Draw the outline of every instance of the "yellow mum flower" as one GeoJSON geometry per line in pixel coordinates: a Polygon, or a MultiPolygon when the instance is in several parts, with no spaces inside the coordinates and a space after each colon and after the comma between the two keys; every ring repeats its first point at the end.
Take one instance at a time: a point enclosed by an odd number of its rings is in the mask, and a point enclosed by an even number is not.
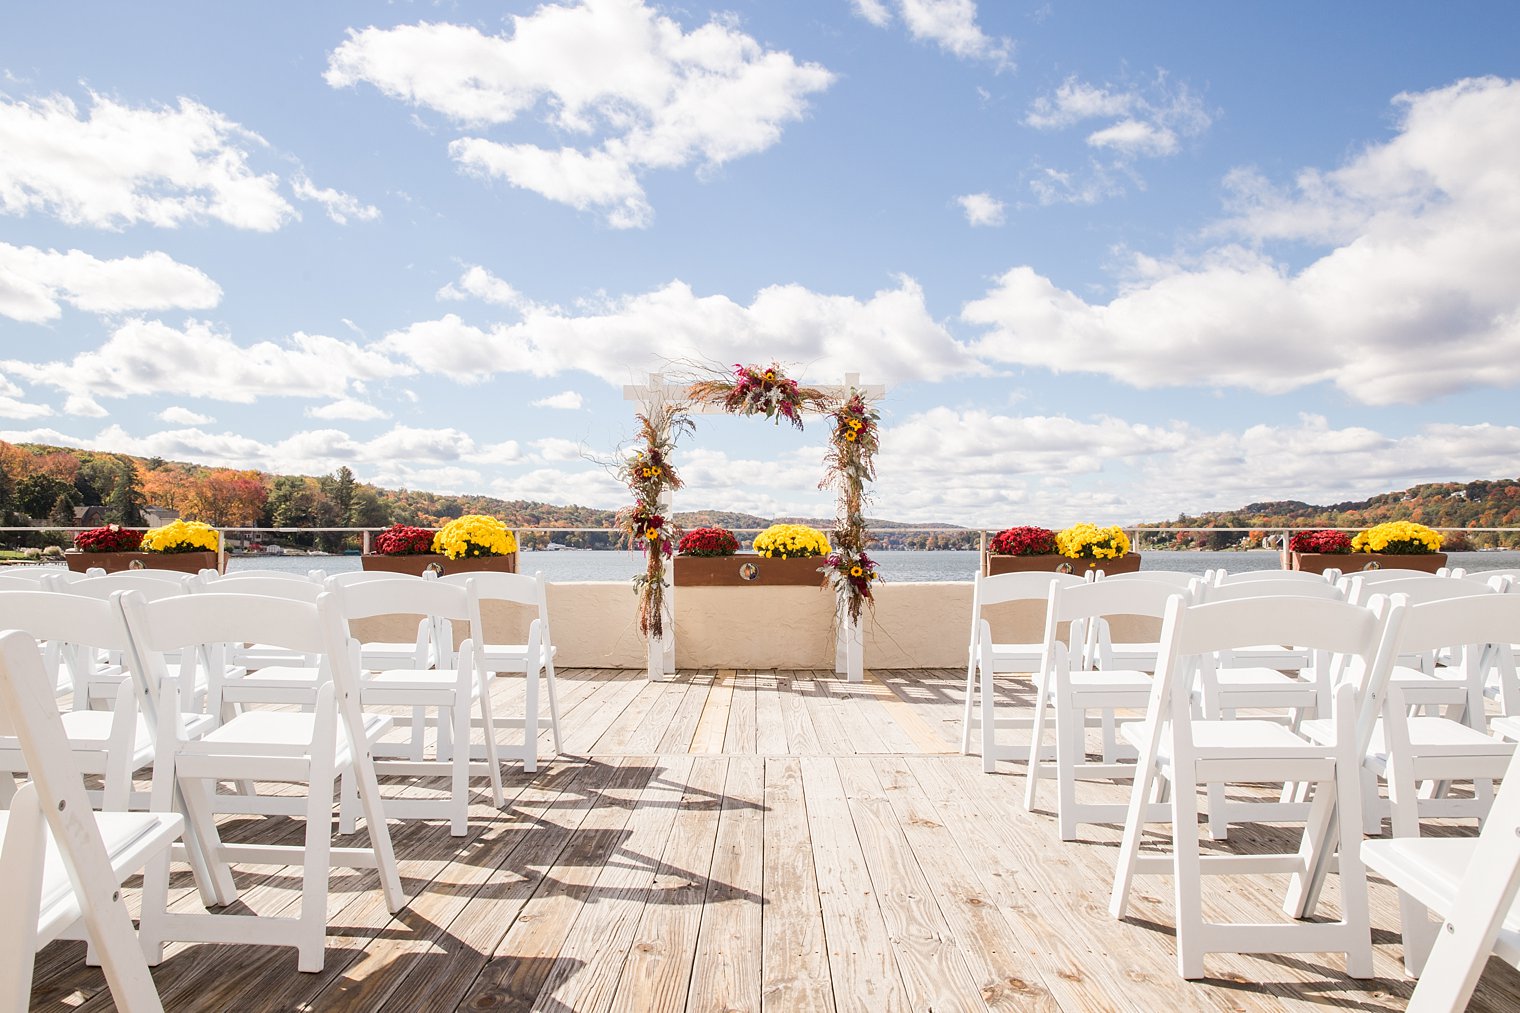
{"type": "Polygon", "coordinates": [[[447,523],[435,534],[432,550],[454,560],[466,557],[508,555],[518,550],[518,545],[510,529],[499,519],[483,515],[465,515],[447,523]]]}

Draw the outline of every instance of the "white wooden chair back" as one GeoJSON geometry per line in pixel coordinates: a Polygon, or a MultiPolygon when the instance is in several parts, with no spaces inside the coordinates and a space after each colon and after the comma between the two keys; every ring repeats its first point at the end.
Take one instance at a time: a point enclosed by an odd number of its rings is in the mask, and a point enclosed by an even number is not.
{"type": "Polygon", "coordinates": [[[1168,570],[1140,570],[1132,572],[1104,575],[1101,579],[1107,582],[1117,581],[1126,582],[1135,580],[1166,584],[1176,588],[1188,588],[1196,580],[1200,578],[1199,574],[1182,571],[1168,570]]]}
{"type": "Polygon", "coordinates": [[[341,588],[373,581],[398,580],[414,581],[428,579],[436,579],[436,574],[429,571],[424,573],[421,577],[405,574],[383,571],[349,571],[327,575],[318,569],[310,572],[314,579],[320,579],[329,588],[341,588]]]}
{"type": "Polygon", "coordinates": [[[203,575],[196,578],[191,585],[192,593],[213,593],[258,594],[312,603],[325,591],[322,585],[304,578],[290,579],[279,579],[261,574],[234,580],[219,578],[207,580],[203,575]]]}
{"type": "MultiPolygon", "coordinates": [[[[1214,585],[1221,586],[1259,582],[1294,581],[1312,584],[1330,583],[1325,574],[1316,574],[1305,571],[1273,569],[1251,571],[1229,572],[1222,569],[1215,571],[1214,585]]],[[[1340,571],[1334,571],[1338,577],[1340,571]]]]}
{"type": "MultiPolygon", "coordinates": [[[[1315,575],[1308,575],[1317,579],[1259,579],[1254,581],[1229,583],[1211,586],[1200,585],[1197,602],[1231,601],[1258,597],[1283,596],[1313,598],[1324,600],[1344,601],[1348,599],[1344,589],[1320,579],[1315,575]]],[[[1276,575],[1285,571],[1267,571],[1276,575]]]]}
{"type": "Polygon", "coordinates": [[[220,575],[214,570],[202,570],[200,575],[218,582],[239,582],[247,580],[276,580],[305,583],[322,583],[322,578],[313,578],[312,571],[307,573],[298,573],[282,570],[260,568],[237,570],[220,575]]]}
{"type": "Polygon", "coordinates": [[[55,584],[52,589],[72,594],[108,599],[116,592],[128,590],[137,591],[150,600],[189,594],[193,575],[166,571],[124,571],[73,581],[65,585],[55,584]]]}
{"type": "Polygon", "coordinates": [[[0,632],[0,734],[15,737],[25,758],[32,780],[18,791],[4,822],[4,840],[0,852],[0,901],[7,916],[0,920],[0,1006],[18,1011],[29,1008],[34,952],[81,918],[99,957],[117,1006],[126,1010],[161,1011],[157,993],[119,892],[121,880],[113,867],[113,854],[119,858],[136,843],[161,850],[179,833],[180,817],[169,814],[137,814],[115,820],[114,841],[107,843],[86,796],[33,638],[23,631],[0,632]],[[48,838],[56,848],[65,875],[59,877],[48,861],[48,838]]]}
{"type": "Polygon", "coordinates": [[[16,590],[21,591],[43,589],[49,582],[50,573],[40,573],[35,576],[9,572],[0,572],[0,590],[16,590]]]}
{"type": "Polygon", "coordinates": [[[1390,638],[1383,617],[1374,610],[1342,602],[1301,596],[1273,596],[1189,605],[1181,598],[1169,604],[1161,636],[1161,654],[1147,717],[1150,740],[1148,755],[1155,756],[1165,734],[1171,734],[1174,763],[1190,762],[1192,752],[1190,687],[1199,668],[1212,664],[1219,654],[1267,642],[1292,644],[1314,651],[1328,653],[1333,659],[1333,673],[1373,670],[1381,645],[1390,638]]]}
{"type": "Polygon", "coordinates": [[[1469,581],[1424,574],[1386,579],[1379,579],[1376,575],[1358,573],[1346,578],[1344,582],[1348,590],[1348,600],[1357,604],[1365,604],[1375,595],[1404,595],[1412,604],[1446,599],[1474,597],[1496,593],[1494,587],[1469,581]]]}
{"type": "Polygon", "coordinates": [[[341,613],[348,621],[391,615],[420,615],[433,625],[433,646],[437,668],[451,667],[454,652],[450,623],[459,622],[469,623],[470,635],[469,640],[477,655],[482,643],[478,622],[479,608],[471,602],[469,593],[464,586],[439,580],[390,575],[391,579],[358,581],[337,587],[336,596],[341,613]]]}

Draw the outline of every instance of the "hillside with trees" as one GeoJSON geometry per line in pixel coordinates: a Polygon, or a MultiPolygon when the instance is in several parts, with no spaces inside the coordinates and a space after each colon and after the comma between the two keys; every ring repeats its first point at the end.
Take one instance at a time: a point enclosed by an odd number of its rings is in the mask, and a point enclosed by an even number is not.
{"type": "MultiPolygon", "coordinates": [[[[35,444],[0,443],[0,520],[6,525],[37,525],[40,529],[6,539],[16,545],[62,544],[68,540],[53,529],[78,526],[78,508],[97,508],[89,514],[101,521],[141,526],[145,507],[156,506],[224,528],[384,527],[394,522],[433,527],[466,513],[495,514],[516,528],[612,528],[615,512],[582,506],[383,488],[358,481],[347,466],[325,476],[282,475],[35,444]]],[[[1209,512],[1141,526],[1171,528],[1174,534],[1146,537],[1147,548],[1223,548],[1260,544],[1262,537],[1282,527],[1365,527],[1388,520],[1413,520],[1438,528],[1520,527],[1520,480],[1501,480],[1424,484],[1358,501],[1319,506],[1297,501],[1260,502],[1235,510],[1209,512]]],[[[953,525],[917,524],[871,519],[880,546],[888,548],[975,548],[979,533],[953,525]],[[935,531],[904,532],[911,526],[935,531]]],[[[827,530],[833,522],[826,518],[763,517],[727,511],[690,511],[675,514],[680,526],[720,525],[734,529],[761,528],[779,520],[806,523],[827,530]]],[[[621,538],[615,531],[524,532],[527,547],[540,547],[551,540],[570,547],[613,548],[621,538]]],[[[284,545],[336,550],[357,545],[357,537],[292,530],[271,537],[284,545]]],[[[1520,546],[1520,537],[1468,531],[1450,547],[1520,546]]]]}

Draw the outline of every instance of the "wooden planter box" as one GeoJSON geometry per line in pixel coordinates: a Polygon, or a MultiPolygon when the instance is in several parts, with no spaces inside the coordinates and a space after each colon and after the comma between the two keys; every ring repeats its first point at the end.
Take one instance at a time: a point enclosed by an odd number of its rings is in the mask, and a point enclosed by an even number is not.
{"type": "Polygon", "coordinates": [[[1376,562],[1379,569],[1409,569],[1433,574],[1447,563],[1447,554],[1439,552],[1424,554],[1392,554],[1350,553],[1346,554],[1289,552],[1283,561],[1285,569],[1298,570],[1314,573],[1321,573],[1333,567],[1348,575],[1367,568],[1369,563],[1376,562]]]}
{"type": "Polygon", "coordinates": [[[64,559],[72,572],[85,572],[92,568],[101,568],[110,573],[132,569],[131,562],[141,561],[143,568],[169,570],[194,574],[203,569],[218,569],[218,553],[210,551],[197,551],[176,553],[122,552],[89,552],[67,551],[64,559]]]}
{"type": "Polygon", "coordinates": [[[518,554],[514,552],[508,555],[472,557],[450,559],[441,554],[388,555],[366,554],[361,556],[361,566],[363,570],[421,576],[429,564],[436,563],[442,568],[442,575],[472,572],[517,572],[518,554]]]}
{"type": "Polygon", "coordinates": [[[1067,572],[1059,568],[1068,563],[1073,574],[1082,575],[1091,570],[1101,569],[1107,574],[1137,572],[1141,565],[1141,555],[1133,552],[1116,559],[1102,560],[1071,559],[1058,554],[1022,556],[986,554],[984,558],[984,574],[989,576],[1005,573],[1046,571],[1051,572],[1067,572]]]}
{"type": "Polygon", "coordinates": [[[825,566],[825,557],[787,558],[770,558],[752,554],[737,554],[729,557],[698,557],[676,556],[673,561],[674,586],[694,587],[797,586],[822,587],[826,576],[818,571],[825,566]],[[753,577],[744,577],[745,567],[753,567],[753,577]]]}

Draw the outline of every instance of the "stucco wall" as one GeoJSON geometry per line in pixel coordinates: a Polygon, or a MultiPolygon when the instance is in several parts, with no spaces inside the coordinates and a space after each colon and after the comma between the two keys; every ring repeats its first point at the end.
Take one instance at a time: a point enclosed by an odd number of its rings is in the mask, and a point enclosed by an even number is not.
{"type": "MultiPolygon", "coordinates": [[[[834,660],[832,593],[821,589],[788,587],[747,587],[743,588],[682,588],[676,591],[677,666],[683,668],[833,668],[834,660]]],[[[970,582],[902,583],[885,583],[876,589],[876,608],[864,620],[865,667],[872,668],[958,667],[965,665],[972,589],[970,582]]],[[[636,598],[629,582],[550,583],[549,604],[560,667],[644,667],[645,647],[636,625],[636,598]]],[[[1037,642],[1043,635],[1043,606],[1002,605],[988,610],[995,640],[1002,642],[1037,642]]],[[[531,613],[519,607],[487,605],[483,612],[488,638],[496,642],[522,642],[531,613]]],[[[355,634],[367,639],[411,640],[415,633],[416,619],[390,619],[356,624],[355,634]]],[[[1153,638],[1154,622],[1115,623],[1115,640],[1153,638]]]]}

